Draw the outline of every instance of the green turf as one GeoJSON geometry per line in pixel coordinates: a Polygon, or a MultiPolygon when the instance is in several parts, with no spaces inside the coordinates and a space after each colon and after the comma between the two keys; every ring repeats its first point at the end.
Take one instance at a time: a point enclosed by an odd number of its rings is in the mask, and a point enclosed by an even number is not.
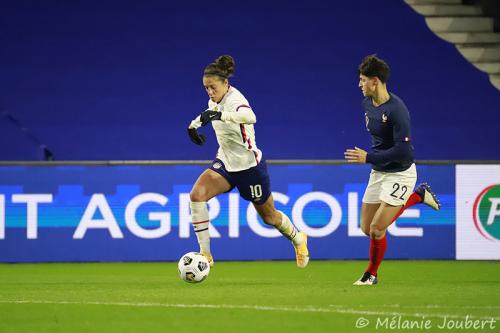
{"type": "Polygon", "coordinates": [[[200,284],[189,285],[177,278],[176,263],[34,264],[0,264],[0,332],[221,332],[391,332],[424,331],[429,332],[458,331],[438,328],[446,316],[459,322],[469,315],[472,320],[485,320],[494,317],[495,328],[491,330],[491,323],[478,330],[473,329],[460,331],[500,332],[500,262],[394,261],[385,261],[380,271],[380,284],[374,287],[355,287],[351,285],[367,264],[361,261],[315,261],[305,270],[296,269],[293,262],[217,262],[207,280],[200,284]],[[423,319],[418,314],[425,314],[433,329],[403,329],[404,322],[416,322],[423,319]],[[361,316],[371,321],[367,328],[356,328],[355,323],[361,316]],[[395,326],[399,320],[400,329],[389,327],[392,320],[395,326]],[[377,319],[383,324],[376,331],[377,319]]]}

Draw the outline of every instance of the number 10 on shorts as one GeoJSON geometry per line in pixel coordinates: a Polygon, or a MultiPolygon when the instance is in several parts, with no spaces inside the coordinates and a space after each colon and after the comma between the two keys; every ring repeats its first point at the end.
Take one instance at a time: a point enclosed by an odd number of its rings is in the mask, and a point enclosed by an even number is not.
{"type": "Polygon", "coordinates": [[[262,186],[259,184],[255,185],[250,185],[250,189],[252,198],[258,198],[262,197],[262,186]]]}

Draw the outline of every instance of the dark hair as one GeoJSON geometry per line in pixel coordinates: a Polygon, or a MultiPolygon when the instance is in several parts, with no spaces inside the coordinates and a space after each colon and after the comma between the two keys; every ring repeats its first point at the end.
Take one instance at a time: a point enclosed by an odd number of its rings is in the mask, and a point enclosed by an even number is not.
{"type": "Polygon", "coordinates": [[[387,63],[383,60],[377,57],[376,54],[372,54],[365,57],[363,61],[359,66],[358,70],[360,75],[364,75],[371,78],[376,77],[383,83],[386,83],[389,78],[390,74],[390,69],[387,63]]]}
{"type": "Polygon", "coordinates": [[[232,56],[228,55],[223,55],[219,57],[214,61],[205,67],[203,76],[217,76],[223,79],[227,79],[232,76],[235,70],[235,62],[232,56]]]}

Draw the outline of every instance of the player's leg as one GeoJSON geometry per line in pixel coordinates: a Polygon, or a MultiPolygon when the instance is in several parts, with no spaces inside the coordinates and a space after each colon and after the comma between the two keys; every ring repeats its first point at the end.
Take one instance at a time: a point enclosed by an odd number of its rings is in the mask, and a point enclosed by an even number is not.
{"type": "Polygon", "coordinates": [[[370,176],[370,180],[363,198],[363,203],[370,203],[381,202],[373,215],[374,205],[364,205],[366,215],[362,213],[362,227],[364,227],[364,232],[368,231],[370,238],[369,264],[365,272],[361,278],[353,284],[358,285],[372,285],[378,283],[377,272],[380,265],[383,259],[387,248],[386,231],[389,226],[394,220],[408,199],[415,185],[416,179],[416,170],[414,165],[405,171],[392,173],[384,173],[373,171],[370,176]],[[369,231],[366,227],[371,216],[372,218],[369,225],[369,231]]]}
{"type": "Polygon", "coordinates": [[[393,206],[387,203],[383,202],[381,203],[373,216],[369,229],[370,243],[369,260],[369,264],[361,278],[353,284],[358,285],[372,285],[377,283],[378,281],[377,275],[378,269],[384,257],[387,248],[386,231],[395,216],[401,208],[401,206],[393,206]]]}
{"type": "Polygon", "coordinates": [[[384,257],[387,247],[386,230],[395,220],[401,213],[402,209],[411,197],[416,181],[417,175],[415,165],[403,171],[392,173],[385,173],[380,184],[380,197],[381,204],[373,218],[370,228],[370,262],[363,277],[373,284],[377,282],[377,277],[378,269],[384,257]]]}
{"type": "Polygon", "coordinates": [[[370,203],[362,202],[361,212],[360,217],[360,226],[362,231],[368,236],[370,236],[370,226],[377,211],[380,206],[380,202],[378,203],[370,203]]]}
{"type": "MultiPolygon", "coordinates": [[[[360,223],[362,231],[368,236],[370,236],[370,227],[375,216],[381,204],[380,195],[382,189],[383,173],[373,170],[372,170],[370,174],[369,180],[363,197],[360,218],[360,223]]],[[[354,282],[354,285],[363,285],[376,283],[375,276],[370,280],[371,275],[365,271],[360,279],[354,282]]],[[[373,253],[372,248],[372,240],[370,240],[370,262],[373,253]]]]}
{"type": "Polygon", "coordinates": [[[394,218],[392,222],[393,222],[408,208],[414,205],[419,203],[423,203],[427,205],[437,211],[441,209],[441,205],[436,195],[432,190],[430,186],[426,183],[421,183],[410,196],[406,202],[404,206],[402,206],[394,218]]]}
{"type": "Polygon", "coordinates": [[[195,183],[190,193],[190,203],[192,222],[199,244],[201,253],[206,256],[211,266],[213,266],[213,259],[210,248],[209,226],[209,222],[207,202],[212,198],[219,194],[229,191],[232,187],[227,179],[220,174],[210,169],[206,169],[199,177],[195,183]]]}
{"type": "Polygon", "coordinates": [[[382,189],[383,173],[373,170],[372,170],[370,174],[369,180],[362,199],[362,205],[360,215],[360,226],[363,232],[368,236],[370,231],[370,226],[375,215],[381,203],[380,196],[382,189]]]}
{"type": "MultiPolygon", "coordinates": [[[[394,218],[393,222],[408,208],[416,204],[420,203],[424,203],[432,208],[436,211],[440,209],[441,205],[437,197],[431,188],[427,183],[421,183],[409,197],[402,208],[398,212],[394,218]]],[[[404,171],[404,173],[412,173],[416,173],[415,165],[412,165],[409,169],[404,171]]]]}
{"type": "Polygon", "coordinates": [[[382,202],[374,217],[370,226],[370,261],[366,271],[373,276],[377,276],[378,269],[384,257],[387,247],[386,231],[392,222],[394,217],[402,207],[400,206],[394,206],[388,203],[382,202]]]}
{"type": "Polygon", "coordinates": [[[266,162],[261,160],[256,166],[241,172],[231,173],[232,178],[237,186],[241,196],[246,200],[252,202],[256,210],[266,224],[271,225],[278,229],[284,236],[291,240],[295,248],[297,262],[297,266],[303,268],[307,266],[309,259],[309,253],[307,247],[307,236],[304,232],[299,232],[286,215],[280,211],[276,210],[271,192],[270,179],[268,174],[266,162]]]}
{"type": "Polygon", "coordinates": [[[291,240],[296,252],[296,262],[298,267],[305,268],[309,261],[309,252],[307,246],[307,236],[304,232],[300,232],[283,212],[276,210],[274,203],[273,195],[269,195],[264,204],[259,204],[253,203],[256,210],[266,224],[274,226],[282,235],[291,240]]]}
{"type": "MultiPolygon", "coordinates": [[[[362,231],[368,236],[370,236],[370,232],[372,221],[374,221],[374,218],[382,203],[370,203],[362,202],[360,221],[362,231]]],[[[377,284],[377,280],[376,276],[372,276],[366,269],[361,278],[354,282],[354,286],[355,285],[377,284]]],[[[370,239],[369,257],[370,263],[376,260],[374,258],[380,254],[379,247],[383,246],[383,242],[376,245],[374,240],[370,239]]],[[[367,192],[369,195],[369,191],[365,191],[365,199],[367,192]]]]}

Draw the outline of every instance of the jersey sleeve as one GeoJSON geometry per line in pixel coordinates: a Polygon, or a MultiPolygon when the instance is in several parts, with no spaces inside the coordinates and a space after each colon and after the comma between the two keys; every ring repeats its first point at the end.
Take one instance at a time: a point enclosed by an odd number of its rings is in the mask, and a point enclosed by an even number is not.
{"type": "Polygon", "coordinates": [[[255,114],[249,105],[241,104],[235,108],[235,111],[231,112],[232,111],[226,112],[222,112],[221,120],[225,122],[230,122],[240,124],[252,124],[256,123],[256,118],[255,114]]]}
{"type": "Polygon", "coordinates": [[[411,153],[412,146],[409,142],[395,141],[394,146],[389,149],[381,151],[373,152],[368,153],[366,157],[366,162],[375,165],[384,164],[393,161],[398,161],[402,160],[411,153]]]}
{"type": "Polygon", "coordinates": [[[221,120],[228,123],[245,124],[252,124],[256,123],[256,116],[255,114],[249,105],[248,101],[244,97],[238,96],[240,97],[233,98],[228,102],[227,106],[223,112],[222,111],[221,120]]]}
{"type": "Polygon", "coordinates": [[[394,142],[410,142],[410,118],[408,110],[403,106],[402,106],[390,113],[388,118],[390,122],[393,126],[393,138],[394,142]]]}

